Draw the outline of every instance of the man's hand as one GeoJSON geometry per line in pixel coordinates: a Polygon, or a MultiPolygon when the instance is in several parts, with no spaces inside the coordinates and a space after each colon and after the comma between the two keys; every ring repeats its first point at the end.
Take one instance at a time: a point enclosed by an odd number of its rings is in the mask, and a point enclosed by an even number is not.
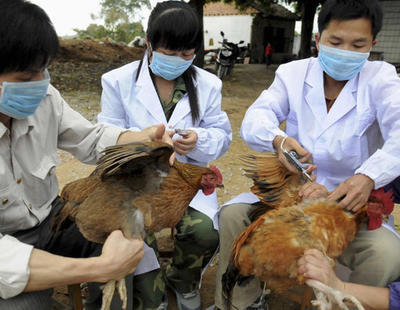
{"type": "MultiPolygon", "coordinates": [[[[314,199],[323,198],[327,197],[329,193],[325,186],[322,185],[315,182],[311,183],[312,182],[306,182],[300,189],[298,195],[304,199],[314,199]]],[[[315,180],[315,175],[311,177],[315,180]]]]}
{"type": "MultiPolygon", "coordinates": [[[[165,130],[165,126],[162,124],[158,124],[160,125],[156,125],[148,127],[139,132],[127,131],[121,133],[117,141],[117,144],[126,144],[134,142],[142,142],[159,141],[167,143],[173,146],[172,137],[175,132],[169,132],[165,130]]],[[[175,159],[175,152],[171,156],[169,161],[171,166],[172,166],[175,159]]]]}
{"type": "MultiPolygon", "coordinates": [[[[312,154],[306,150],[293,138],[287,137],[283,145],[284,148],[288,151],[295,150],[299,156],[299,160],[302,164],[310,160],[312,156],[312,154]]],[[[283,136],[276,136],[273,141],[273,145],[278,154],[279,160],[287,169],[293,173],[299,174],[296,168],[291,165],[286,159],[284,155],[281,150],[281,144],[284,138],[283,136]]],[[[310,176],[314,170],[317,169],[317,166],[312,164],[307,167],[306,171],[310,176]]]]}
{"type": "Polygon", "coordinates": [[[367,202],[371,192],[375,186],[374,181],[367,176],[362,174],[356,174],[343,182],[331,193],[327,196],[328,200],[337,201],[341,199],[339,203],[341,207],[353,212],[355,212],[364,206],[367,202]]]}
{"type": "Polygon", "coordinates": [[[313,249],[309,249],[304,252],[304,256],[298,260],[297,264],[298,266],[298,271],[299,275],[304,275],[305,278],[319,281],[333,288],[340,290],[344,290],[344,284],[341,280],[337,278],[333,269],[328,260],[319,250],[313,249]]]}
{"type": "Polygon", "coordinates": [[[183,138],[179,138],[173,141],[174,151],[180,155],[185,155],[191,151],[196,145],[198,138],[197,134],[195,131],[191,130],[186,130],[178,134],[183,138]]]}
{"type": "Polygon", "coordinates": [[[173,145],[170,133],[165,130],[165,126],[162,124],[151,126],[138,132],[128,131],[121,133],[117,141],[117,144],[125,144],[135,142],[142,142],[157,141],[161,141],[173,145]]]}
{"type": "Polygon", "coordinates": [[[118,280],[133,272],[144,255],[143,248],[143,241],[126,239],[123,235],[121,231],[117,230],[110,234],[104,243],[101,256],[99,257],[102,261],[103,268],[102,269],[103,278],[98,281],[105,282],[111,280],[118,280]]]}

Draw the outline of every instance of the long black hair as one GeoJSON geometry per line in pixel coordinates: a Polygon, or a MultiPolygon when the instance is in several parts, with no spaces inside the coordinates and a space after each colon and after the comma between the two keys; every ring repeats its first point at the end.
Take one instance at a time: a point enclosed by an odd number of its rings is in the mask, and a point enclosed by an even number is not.
{"type": "Polygon", "coordinates": [[[46,13],[38,6],[27,1],[21,0],[0,0],[0,73],[31,71],[37,71],[46,67],[56,55],[59,44],[58,37],[50,20],[46,13]]]}
{"type": "MultiPolygon", "coordinates": [[[[148,25],[146,33],[147,39],[151,45],[152,51],[160,47],[171,50],[177,51],[195,49],[196,53],[201,46],[202,34],[198,18],[194,10],[187,3],[179,1],[166,1],[157,4],[151,13],[148,21],[148,25]]],[[[182,75],[189,97],[189,101],[193,123],[199,118],[199,108],[197,95],[193,81],[196,80],[196,71],[192,64],[182,75]]],[[[136,79],[137,81],[143,62],[143,58],[139,64],[136,79]]]]}

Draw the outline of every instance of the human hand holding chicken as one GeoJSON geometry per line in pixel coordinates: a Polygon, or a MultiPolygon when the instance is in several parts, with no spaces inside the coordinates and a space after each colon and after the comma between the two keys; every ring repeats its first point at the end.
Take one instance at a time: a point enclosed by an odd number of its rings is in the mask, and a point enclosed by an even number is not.
{"type": "Polygon", "coordinates": [[[357,299],[366,309],[388,309],[390,301],[390,292],[389,288],[376,287],[341,281],[336,275],[331,263],[325,255],[320,251],[316,249],[309,249],[304,252],[304,256],[299,259],[297,263],[298,269],[298,273],[307,278],[306,283],[318,281],[325,285],[326,285],[338,291],[331,291],[336,295],[345,297],[352,296],[353,298],[350,297],[353,302],[357,299]]]}
{"type": "Polygon", "coordinates": [[[98,280],[96,281],[105,282],[115,279],[120,279],[133,272],[144,255],[143,246],[143,241],[136,239],[127,239],[123,234],[121,230],[115,230],[109,235],[104,243],[102,250],[102,254],[98,257],[101,267],[102,272],[101,276],[105,278],[96,279],[98,280]]]}
{"type": "Polygon", "coordinates": [[[304,252],[304,256],[299,259],[297,263],[298,267],[298,273],[308,279],[313,279],[323,283],[335,289],[342,290],[344,289],[344,284],[336,275],[333,269],[331,264],[327,258],[322,252],[316,249],[309,249],[304,252]]]}
{"type": "MultiPolygon", "coordinates": [[[[140,131],[136,132],[128,130],[120,134],[120,135],[117,141],[117,145],[128,144],[134,142],[143,142],[158,141],[173,145],[172,138],[175,132],[167,131],[164,124],[160,124],[156,125],[150,126],[140,131]]],[[[172,166],[175,160],[175,153],[173,153],[169,160],[170,165],[172,166]]]]}
{"type": "Polygon", "coordinates": [[[120,134],[116,144],[122,145],[120,144],[126,144],[134,142],[142,142],[159,141],[167,143],[172,145],[172,141],[171,136],[168,131],[165,130],[165,125],[161,124],[152,126],[146,128],[141,131],[136,132],[128,130],[120,134]]]}
{"type": "Polygon", "coordinates": [[[366,202],[367,202],[372,190],[374,189],[374,181],[366,175],[361,174],[357,174],[343,181],[333,192],[328,195],[328,200],[337,201],[341,199],[339,203],[341,207],[353,212],[355,212],[364,206],[366,202]]]}

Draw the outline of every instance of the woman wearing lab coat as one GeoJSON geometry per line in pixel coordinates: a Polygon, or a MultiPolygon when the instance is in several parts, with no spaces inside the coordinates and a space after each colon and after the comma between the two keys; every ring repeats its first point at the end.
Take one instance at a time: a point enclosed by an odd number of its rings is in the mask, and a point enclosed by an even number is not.
{"type": "MultiPolygon", "coordinates": [[[[101,99],[102,110],[98,117],[98,122],[138,131],[154,124],[164,124],[172,132],[176,157],[180,161],[206,166],[208,162],[216,159],[226,152],[232,138],[229,120],[225,112],[221,111],[221,81],[214,75],[193,65],[195,54],[201,43],[202,32],[196,14],[187,3],[177,1],[168,1],[156,5],[150,16],[146,35],[147,50],[142,60],[133,62],[103,75],[102,80],[103,91],[101,99]],[[176,129],[184,130],[178,133],[176,129]]],[[[214,229],[212,220],[218,208],[216,194],[205,196],[200,190],[190,204],[182,219],[176,227],[174,256],[166,269],[166,282],[176,293],[180,309],[200,309],[200,297],[198,289],[202,271],[211,258],[218,245],[218,232],[214,229]]],[[[134,308],[167,308],[161,299],[165,289],[161,277],[161,270],[157,269],[134,277],[134,308]]]]}

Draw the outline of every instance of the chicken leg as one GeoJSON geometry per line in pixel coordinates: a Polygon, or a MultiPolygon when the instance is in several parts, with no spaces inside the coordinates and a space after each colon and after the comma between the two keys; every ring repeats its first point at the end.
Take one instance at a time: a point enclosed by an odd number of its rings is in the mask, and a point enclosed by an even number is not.
{"type": "Polygon", "coordinates": [[[356,309],[361,310],[365,310],[359,301],[353,296],[347,294],[338,290],[332,288],[318,281],[314,280],[307,280],[306,284],[313,288],[315,294],[317,299],[312,301],[312,305],[319,307],[320,310],[329,310],[334,309],[333,306],[337,305],[340,309],[345,310],[356,309]],[[349,308],[345,303],[351,303],[353,307],[349,308]]]}
{"type": "Polygon", "coordinates": [[[102,288],[103,293],[102,304],[101,310],[109,310],[111,305],[112,300],[116,289],[117,289],[121,299],[122,303],[122,309],[126,310],[127,306],[127,292],[126,287],[125,278],[123,278],[119,280],[112,280],[107,282],[102,288]]]}

